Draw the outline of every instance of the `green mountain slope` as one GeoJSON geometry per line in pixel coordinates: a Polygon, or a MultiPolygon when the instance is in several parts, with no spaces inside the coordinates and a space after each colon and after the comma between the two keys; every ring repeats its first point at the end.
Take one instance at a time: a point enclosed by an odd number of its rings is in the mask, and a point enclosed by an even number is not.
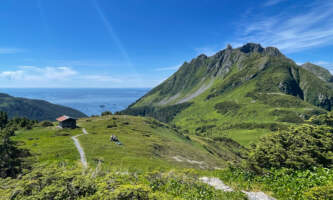
{"type": "Polygon", "coordinates": [[[315,65],[311,63],[306,63],[302,65],[301,66],[305,69],[306,69],[314,74],[319,78],[327,82],[333,82],[333,78],[330,72],[326,69],[317,65],[315,65]]]}
{"type": "Polygon", "coordinates": [[[34,120],[48,120],[55,121],[56,118],[62,115],[68,115],[76,118],[85,117],[87,116],[83,113],[74,109],[67,107],[50,103],[46,101],[40,100],[35,100],[23,98],[19,98],[13,97],[9,95],[0,93],[0,111],[7,112],[10,118],[17,117],[25,117],[34,120]]]}
{"type": "Polygon", "coordinates": [[[277,49],[273,47],[264,48],[257,44],[249,43],[239,48],[233,49],[229,46],[225,49],[210,57],[202,55],[183,65],[176,73],[126,109],[123,113],[137,115],[153,116],[163,121],[169,122],[192,134],[216,137],[215,136],[227,135],[245,145],[262,135],[272,131],[283,129],[290,124],[299,123],[313,115],[331,110],[333,103],[333,91],[328,82],[323,80],[309,70],[299,66],[285,56],[277,49]]]}
{"type": "MultiPolygon", "coordinates": [[[[147,118],[119,115],[121,116],[114,115],[100,117],[82,118],[78,120],[78,126],[86,128],[89,134],[80,136],[79,140],[86,155],[89,167],[95,167],[100,162],[105,168],[114,168],[124,170],[129,169],[148,170],[146,169],[157,168],[192,167],[200,169],[209,169],[226,166],[227,161],[241,162],[242,158],[242,147],[235,142],[225,138],[207,139],[199,137],[185,137],[184,134],[166,124],[160,122],[152,118],[147,118]],[[116,135],[122,145],[118,145],[110,140],[111,135],[116,135]]],[[[31,130],[24,130],[17,132],[13,139],[21,145],[20,147],[29,150],[36,163],[48,163],[66,162],[70,164],[80,163],[80,158],[73,141],[71,137],[82,134],[82,129],[57,129],[54,127],[38,127],[31,130]]]]}

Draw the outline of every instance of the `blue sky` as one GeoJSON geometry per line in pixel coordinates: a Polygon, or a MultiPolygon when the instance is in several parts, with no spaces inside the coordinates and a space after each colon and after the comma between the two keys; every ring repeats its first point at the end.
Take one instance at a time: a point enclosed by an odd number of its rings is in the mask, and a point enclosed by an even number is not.
{"type": "Polygon", "coordinates": [[[117,0],[2,0],[0,4],[0,87],[75,87],[106,87],[119,88],[154,87],[176,71],[183,62],[189,60],[202,53],[211,55],[225,47],[229,43],[236,47],[248,42],[260,43],[264,46],[276,46],[286,55],[298,63],[311,62],[326,67],[333,72],[333,2],[328,0],[253,0],[249,1],[237,0],[117,0]]]}

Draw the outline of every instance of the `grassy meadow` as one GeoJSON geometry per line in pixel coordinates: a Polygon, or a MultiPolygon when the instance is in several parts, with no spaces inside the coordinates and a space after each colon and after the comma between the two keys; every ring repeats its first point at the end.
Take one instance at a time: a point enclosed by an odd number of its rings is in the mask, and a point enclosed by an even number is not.
{"type": "MultiPolygon", "coordinates": [[[[203,138],[198,137],[193,140],[167,125],[151,118],[116,115],[109,116],[85,118],[78,120],[78,129],[59,129],[54,126],[50,127],[37,127],[31,130],[18,130],[13,138],[21,148],[27,149],[33,154],[31,158],[39,163],[49,163],[64,162],[70,164],[80,164],[80,157],[71,137],[77,135],[82,134],[82,128],[86,128],[88,135],[82,135],[78,137],[79,141],[85,152],[89,166],[96,167],[99,163],[107,169],[115,168],[124,169],[143,170],[180,168],[193,167],[199,169],[218,168],[226,166],[226,162],[219,159],[219,157],[207,151],[207,143],[203,142],[203,138]],[[110,141],[111,134],[116,135],[122,144],[122,146],[110,141]]],[[[231,151],[230,156],[237,157],[231,151]]],[[[216,150],[222,151],[220,148],[216,150]]]]}

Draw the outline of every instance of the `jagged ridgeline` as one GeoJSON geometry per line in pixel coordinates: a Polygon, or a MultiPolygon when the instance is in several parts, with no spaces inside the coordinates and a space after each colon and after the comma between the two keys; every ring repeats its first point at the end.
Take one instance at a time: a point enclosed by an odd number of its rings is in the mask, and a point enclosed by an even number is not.
{"type": "Polygon", "coordinates": [[[309,63],[299,66],[293,61],[282,54],[277,48],[271,47],[263,48],[260,44],[249,43],[239,48],[234,48],[230,46],[212,56],[201,55],[189,62],[185,62],[177,72],[126,109],[123,113],[135,115],[152,116],[162,121],[172,123],[192,133],[208,135],[230,134],[237,138],[241,134],[248,135],[248,139],[244,139],[244,143],[267,132],[267,130],[273,131],[284,128],[291,123],[300,123],[314,114],[324,113],[332,109],[333,102],[332,75],[325,69],[309,63]]]}

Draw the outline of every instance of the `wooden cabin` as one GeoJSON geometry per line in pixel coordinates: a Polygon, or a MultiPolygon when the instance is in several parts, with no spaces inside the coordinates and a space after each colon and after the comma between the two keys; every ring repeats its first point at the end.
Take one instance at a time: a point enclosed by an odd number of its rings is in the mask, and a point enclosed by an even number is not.
{"type": "Polygon", "coordinates": [[[62,128],[71,128],[73,129],[77,127],[76,124],[76,119],[73,118],[65,115],[63,116],[62,116],[56,119],[59,122],[59,126],[62,128]]]}

